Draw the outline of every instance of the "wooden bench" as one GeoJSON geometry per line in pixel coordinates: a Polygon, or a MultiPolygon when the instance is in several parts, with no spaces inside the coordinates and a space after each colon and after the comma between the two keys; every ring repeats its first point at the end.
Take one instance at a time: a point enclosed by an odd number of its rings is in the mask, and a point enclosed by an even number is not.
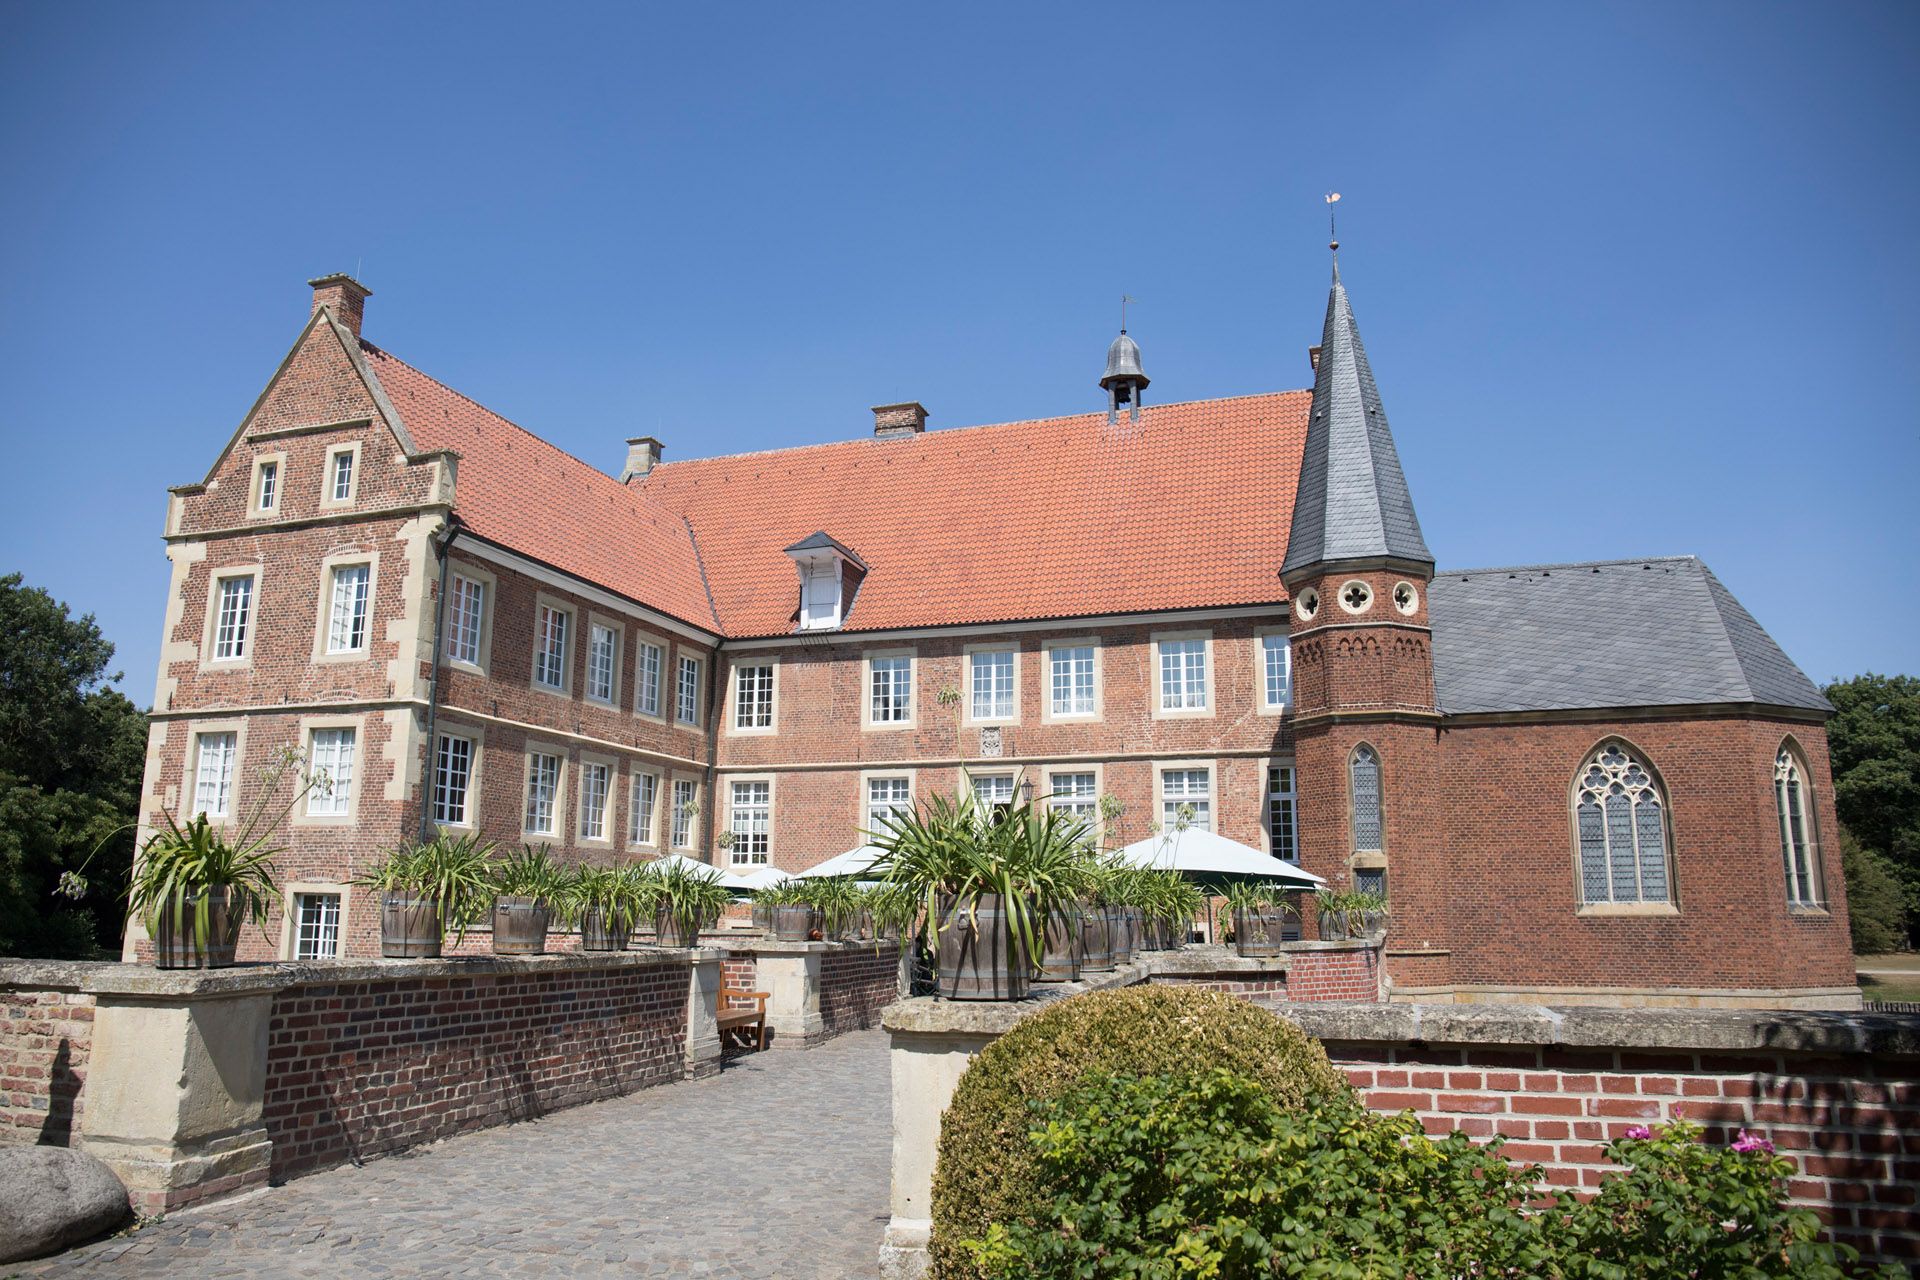
{"type": "Polygon", "coordinates": [[[730,1034],[737,1036],[742,1047],[747,1046],[749,1030],[754,1033],[754,1048],[764,1050],[766,1046],[766,1003],[771,993],[724,987],[719,992],[717,1023],[723,1045],[730,1034]],[[750,999],[757,1002],[754,1008],[733,1008],[733,999],[750,999]]]}

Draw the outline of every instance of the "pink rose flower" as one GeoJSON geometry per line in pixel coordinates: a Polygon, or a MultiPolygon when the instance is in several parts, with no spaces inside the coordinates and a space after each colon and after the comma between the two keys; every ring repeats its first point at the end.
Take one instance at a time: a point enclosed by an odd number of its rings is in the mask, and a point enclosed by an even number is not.
{"type": "Polygon", "coordinates": [[[1651,1130],[1646,1126],[1631,1126],[1625,1132],[1625,1138],[1631,1140],[1649,1140],[1652,1136],[1651,1130]]]}
{"type": "Polygon", "coordinates": [[[1731,1145],[1731,1149],[1739,1153],[1761,1152],[1772,1155],[1774,1147],[1770,1141],[1757,1135],[1752,1135],[1743,1129],[1738,1132],[1736,1139],[1731,1145]]]}

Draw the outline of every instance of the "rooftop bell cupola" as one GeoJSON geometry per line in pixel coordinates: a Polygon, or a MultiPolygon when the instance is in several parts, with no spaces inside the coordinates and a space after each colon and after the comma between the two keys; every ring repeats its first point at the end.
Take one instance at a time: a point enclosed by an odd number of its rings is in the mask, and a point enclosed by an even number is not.
{"type": "Polygon", "coordinates": [[[1107,391],[1109,399],[1109,423],[1114,422],[1122,405],[1128,407],[1130,419],[1138,421],[1142,400],[1142,396],[1150,381],[1142,368],[1139,345],[1127,334],[1124,324],[1120,333],[1112,342],[1107,353],[1106,368],[1099,385],[1107,391]]]}

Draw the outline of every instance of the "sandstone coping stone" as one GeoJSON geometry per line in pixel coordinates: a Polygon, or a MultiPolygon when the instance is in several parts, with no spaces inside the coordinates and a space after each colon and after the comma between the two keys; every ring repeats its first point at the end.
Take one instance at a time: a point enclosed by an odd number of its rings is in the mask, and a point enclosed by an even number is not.
{"type": "Polygon", "coordinates": [[[877,944],[870,940],[803,941],[795,942],[763,937],[755,937],[736,940],[714,939],[712,944],[732,952],[760,955],[791,955],[847,953],[873,949],[877,946],[882,949],[900,945],[894,940],[884,940],[877,944]]]}
{"type": "Polygon", "coordinates": [[[112,1230],[128,1217],[128,1193],[114,1172],[103,1161],[76,1149],[42,1146],[0,1148],[0,1264],[42,1256],[112,1230]]]}

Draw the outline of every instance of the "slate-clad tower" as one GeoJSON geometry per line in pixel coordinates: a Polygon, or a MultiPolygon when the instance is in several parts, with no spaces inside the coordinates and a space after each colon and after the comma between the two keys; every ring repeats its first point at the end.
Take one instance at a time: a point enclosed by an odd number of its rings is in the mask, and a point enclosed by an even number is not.
{"type": "Polygon", "coordinates": [[[1388,971],[1398,980],[1435,981],[1444,969],[1441,859],[1445,833],[1436,815],[1423,815],[1418,799],[1435,795],[1438,723],[1426,595],[1435,564],[1421,532],[1384,409],[1336,262],[1321,343],[1315,361],[1315,384],[1282,578],[1291,599],[1298,773],[1301,781],[1303,863],[1338,886],[1381,889],[1391,896],[1393,952],[1429,952],[1429,956],[1393,956],[1388,971]]]}

